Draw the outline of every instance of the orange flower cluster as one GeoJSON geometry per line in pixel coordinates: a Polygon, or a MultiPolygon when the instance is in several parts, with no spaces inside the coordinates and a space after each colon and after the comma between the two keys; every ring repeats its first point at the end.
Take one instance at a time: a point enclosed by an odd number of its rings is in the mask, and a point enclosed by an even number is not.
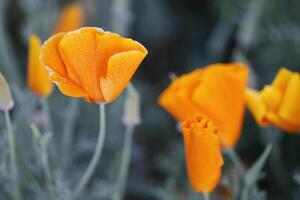
{"type": "Polygon", "coordinates": [[[63,94],[73,97],[83,97],[90,102],[107,103],[112,101],[117,98],[124,89],[140,64],[147,54],[147,50],[139,43],[130,39],[121,37],[117,34],[106,32],[99,28],[87,27],[66,33],[59,33],[53,36],[43,44],[41,52],[41,60],[48,69],[50,78],[58,87],[63,94]]]}
{"type": "Polygon", "coordinates": [[[281,68],[278,73],[271,85],[267,85],[259,92],[255,90],[249,88],[246,92],[246,101],[248,107],[258,124],[262,125],[260,126],[272,125],[276,126],[288,132],[295,132],[300,130],[300,109],[299,105],[300,99],[300,77],[299,73],[292,72],[284,68],[281,68]]]}
{"type": "Polygon", "coordinates": [[[244,96],[248,78],[248,69],[245,65],[238,63],[233,63],[229,64],[214,64],[202,69],[198,69],[190,73],[184,75],[173,81],[167,89],[163,92],[158,101],[161,106],[165,109],[179,121],[182,122],[182,128],[185,146],[188,173],[190,181],[194,189],[199,192],[208,193],[214,189],[220,180],[223,161],[220,146],[227,148],[233,148],[237,142],[240,136],[243,119],[245,102],[244,96]],[[217,127],[220,129],[220,135],[217,127]]]}
{"type": "Polygon", "coordinates": [[[238,63],[232,63],[230,64],[214,64],[202,69],[198,69],[190,73],[184,75],[173,81],[170,85],[162,94],[159,98],[159,104],[179,121],[190,119],[194,114],[201,114],[210,118],[220,129],[222,133],[220,136],[221,145],[226,148],[231,148],[235,146],[240,136],[243,119],[245,102],[244,95],[248,78],[248,69],[245,65],[238,63]]]}
{"type": "Polygon", "coordinates": [[[223,160],[220,148],[219,141],[219,131],[211,121],[205,117],[200,115],[197,115],[192,118],[182,123],[182,128],[185,146],[186,158],[188,174],[191,183],[194,189],[198,192],[209,193],[215,188],[219,181],[221,177],[221,168],[223,164],[223,160]]]}

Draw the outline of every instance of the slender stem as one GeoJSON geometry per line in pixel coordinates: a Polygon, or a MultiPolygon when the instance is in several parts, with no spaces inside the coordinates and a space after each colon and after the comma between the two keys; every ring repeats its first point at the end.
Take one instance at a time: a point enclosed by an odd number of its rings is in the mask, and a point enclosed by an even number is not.
{"type": "MultiPolygon", "coordinates": [[[[49,163],[48,159],[47,144],[43,142],[41,142],[42,136],[42,135],[39,129],[33,124],[32,123],[31,128],[32,132],[34,136],[33,139],[38,155],[39,158],[42,164],[43,170],[44,176],[45,174],[45,179],[47,184],[46,186],[51,198],[49,199],[52,199],[52,190],[51,192],[52,186],[52,180],[49,163]]],[[[49,134],[51,133],[47,133],[45,134],[49,134]]],[[[45,137],[44,135],[43,137],[45,137]]]]}
{"type": "Polygon", "coordinates": [[[68,163],[71,159],[71,154],[70,154],[72,139],[73,141],[73,136],[72,131],[74,127],[78,109],[79,103],[80,102],[76,99],[72,99],[69,104],[68,108],[67,109],[69,110],[63,130],[62,141],[61,151],[62,155],[66,155],[64,156],[62,156],[62,159],[61,164],[62,162],[64,169],[68,164],[68,163]]]}
{"type": "Polygon", "coordinates": [[[43,111],[45,115],[45,127],[46,131],[52,132],[52,123],[50,115],[50,111],[48,102],[48,98],[47,97],[45,98],[41,98],[41,103],[43,111]]]}
{"type": "Polygon", "coordinates": [[[13,134],[11,120],[10,116],[9,111],[5,111],[5,118],[7,127],[7,131],[8,137],[10,161],[13,185],[13,196],[14,200],[16,200],[20,199],[20,192],[18,180],[18,175],[16,159],[16,150],[14,132],[13,134]]]}
{"type": "Polygon", "coordinates": [[[42,135],[39,129],[33,124],[31,126],[31,129],[35,136],[36,136],[40,136],[37,138],[35,137],[34,140],[34,142],[36,146],[39,158],[40,158],[43,168],[47,184],[48,184],[48,188],[51,193],[50,189],[52,184],[52,180],[50,167],[49,162],[48,150],[47,147],[49,145],[46,145],[40,141],[42,135]]]}
{"type": "Polygon", "coordinates": [[[119,200],[123,199],[124,194],[126,186],[126,183],[128,175],[128,171],[130,162],[132,143],[133,134],[134,130],[134,126],[130,125],[126,127],[125,138],[124,144],[123,147],[121,161],[120,168],[118,176],[117,187],[115,192],[113,195],[113,200],[119,200]]]}
{"type": "Polygon", "coordinates": [[[90,179],[102,154],[103,146],[105,138],[105,122],[106,124],[105,115],[105,106],[104,104],[100,104],[99,107],[100,114],[99,123],[99,131],[98,140],[96,146],[93,156],[91,160],[83,174],[78,184],[75,189],[74,195],[74,199],[76,199],[80,194],[83,189],[86,185],[90,179]]]}
{"type": "Polygon", "coordinates": [[[225,151],[231,160],[238,170],[241,176],[242,175],[245,173],[245,168],[240,158],[236,153],[234,149],[230,148],[232,149],[228,149],[225,151]]]}
{"type": "Polygon", "coordinates": [[[203,199],[205,200],[209,200],[210,199],[209,194],[210,193],[203,193],[203,199]]]}
{"type": "Polygon", "coordinates": [[[241,200],[247,200],[248,199],[249,187],[248,185],[247,185],[243,187],[241,194],[241,200]]]}

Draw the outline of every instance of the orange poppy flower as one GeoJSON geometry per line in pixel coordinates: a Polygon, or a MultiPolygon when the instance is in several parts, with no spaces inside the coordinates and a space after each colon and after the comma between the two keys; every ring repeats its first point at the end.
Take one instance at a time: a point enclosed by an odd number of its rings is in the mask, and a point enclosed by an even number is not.
{"type": "Polygon", "coordinates": [[[60,33],[53,36],[43,44],[41,54],[41,60],[44,65],[48,67],[50,79],[57,85],[61,92],[67,96],[76,97],[84,97],[87,101],[92,102],[107,103],[112,101],[117,98],[124,89],[140,64],[147,54],[147,50],[139,43],[130,39],[121,37],[117,34],[106,32],[99,28],[91,27],[87,27],[66,33],[60,33]]]}
{"type": "Polygon", "coordinates": [[[202,69],[198,69],[182,76],[175,80],[170,85],[162,94],[159,98],[159,104],[179,121],[182,121],[190,118],[196,114],[202,114],[213,120],[220,129],[222,133],[220,136],[222,146],[226,148],[231,148],[235,146],[240,136],[244,113],[244,109],[245,101],[244,97],[248,76],[248,69],[245,65],[238,63],[233,63],[229,64],[214,64],[202,69]]]}
{"type": "Polygon", "coordinates": [[[76,3],[72,3],[74,4],[67,5],[62,11],[59,16],[57,24],[55,26],[54,31],[53,33],[55,34],[61,32],[66,32],[75,30],[79,28],[83,25],[84,19],[84,11],[81,5],[76,3]]]}
{"type": "Polygon", "coordinates": [[[269,125],[273,125],[278,127],[288,132],[295,132],[300,130],[300,109],[299,105],[300,99],[300,77],[299,73],[289,71],[285,68],[281,68],[275,78],[271,85],[266,86],[259,92],[255,90],[249,88],[246,92],[246,102],[249,109],[252,114],[259,125],[264,126],[269,125]]]}
{"type": "Polygon", "coordinates": [[[41,44],[40,40],[37,36],[33,35],[32,35],[29,40],[29,46],[28,63],[27,82],[28,86],[33,92],[39,96],[46,96],[50,95],[53,89],[52,84],[52,83],[49,78],[47,70],[40,62],[39,60],[39,56],[41,48],[41,44]]]}
{"type": "Polygon", "coordinates": [[[192,119],[187,120],[182,123],[182,128],[185,147],[186,160],[187,164],[187,168],[189,179],[194,189],[198,192],[209,193],[215,188],[219,181],[221,177],[221,168],[223,164],[223,158],[221,153],[218,135],[219,131],[212,122],[212,121],[203,116],[199,115],[195,115],[192,119]]]}

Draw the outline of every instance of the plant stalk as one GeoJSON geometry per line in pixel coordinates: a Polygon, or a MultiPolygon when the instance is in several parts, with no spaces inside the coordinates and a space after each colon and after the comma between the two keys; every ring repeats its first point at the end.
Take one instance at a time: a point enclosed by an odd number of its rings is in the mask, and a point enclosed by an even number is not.
{"type": "Polygon", "coordinates": [[[13,185],[13,196],[14,200],[19,200],[20,198],[20,191],[18,177],[18,173],[16,157],[16,149],[15,138],[14,134],[12,130],[12,125],[10,116],[9,111],[5,111],[5,118],[7,127],[8,141],[8,145],[10,161],[11,169],[11,174],[13,185]]]}
{"type": "Polygon", "coordinates": [[[74,195],[74,199],[77,199],[84,188],[90,179],[94,171],[101,156],[103,148],[105,137],[105,126],[106,122],[105,115],[105,104],[100,104],[99,107],[100,116],[99,119],[99,126],[98,139],[94,153],[92,158],[82,176],[75,189],[74,195]]]}

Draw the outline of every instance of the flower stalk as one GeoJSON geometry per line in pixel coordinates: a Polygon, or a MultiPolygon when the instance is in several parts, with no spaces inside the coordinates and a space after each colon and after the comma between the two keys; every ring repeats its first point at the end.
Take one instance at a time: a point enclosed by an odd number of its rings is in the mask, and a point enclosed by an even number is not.
{"type": "Polygon", "coordinates": [[[119,200],[123,199],[126,186],[126,182],[127,180],[131,155],[132,143],[133,134],[134,130],[134,126],[127,126],[126,128],[124,145],[123,146],[121,160],[120,168],[118,176],[117,187],[116,185],[116,190],[113,195],[113,200],[119,200]]]}
{"type": "Polygon", "coordinates": [[[210,198],[209,193],[203,193],[203,199],[205,200],[209,200],[210,198]]]}
{"type": "Polygon", "coordinates": [[[131,83],[129,83],[127,87],[127,93],[124,105],[124,109],[122,121],[126,128],[124,142],[122,151],[120,167],[118,175],[117,183],[116,184],[116,190],[113,195],[112,199],[115,200],[119,200],[123,199],[126,187],[126,183],[128,175],[129,168],[131,155],[132,144],[133,134],[135,126],[139,125],[141,121],[140,112],[140,97],[137,91],[131,83]]]}
{"type": "Polygon", "coordinates": [[[15,138],[14,134],[12,130],[12,125],[10,115],[8,110],[6,110],[5,113],[5,119],[7,128],[8,140],[8,147],[10,159],[11,174],[13,185],[13,199],[15,200],[19,200],[20,198],[20,191],[18,177],[18,173],[16,157],[16,149],[15,138]]]}
{"type": "Polygon", "coordinates": [[[78,185],[76,186],[73,199],[77,199],[84,188],[90,179],[94,171],[101,156],[103,148],[105,137],[105,127],[106,123],[105,114],[105,104],[100,104],[99,107],[100,116],[99,121],[99,128],[98,139],[95,150],[93,156],[91,160],[78,183],[78,185]]]}

